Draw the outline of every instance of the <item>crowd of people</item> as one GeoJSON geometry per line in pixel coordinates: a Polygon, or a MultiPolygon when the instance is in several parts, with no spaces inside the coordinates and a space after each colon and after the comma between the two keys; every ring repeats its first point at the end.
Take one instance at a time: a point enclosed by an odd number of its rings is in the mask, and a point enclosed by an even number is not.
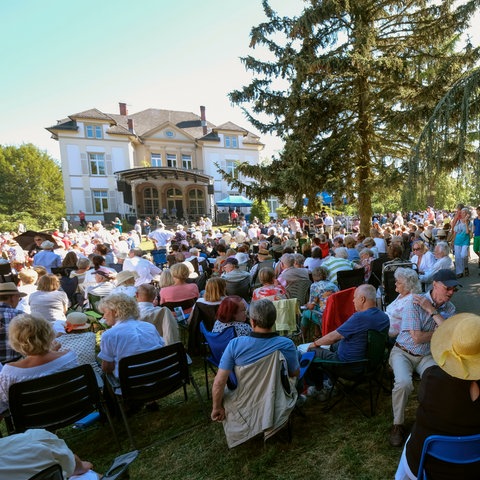
{"type": "MultiPolygon", "coordinates": [[[[273,333],[276,314],[272,303],[291,298],[293,286],[305,281],[309,288],[308,300],[302,304],[301,330],[304,337],[312,339],[307,348],[321,358],[349,361],[363,358],[366,350],[366,333],[368,329],[388,332],[391,347],[390,362],[394,375],[394,385],[392,393],[393,425],[389,440],[394,447],[403,445],[407,435],[404,425],[405,406],[413,389],[412,376],[415,370],[421,377],[440,365],[429,349],[435,331],[456,313],[451,299],[462,277],[470,274],[468,263],[471,240],[474,236],[473,251],[480,256],[480,207],[476,209],[477,217],[463,204],[455,212],[435,211],[429,206],[425,211],[374,216],[368,229],[362,229],[358,219],[336,218],[323,211],[311,218],[291,218],[272,220],[265,225],[254,218],[249,224],[243,215],[236,216],[232,227],[214,228],[210,219],[200,217],[196,223],[167,228],[159,217],[146,223],[139,219],[131,230],[124,231],[120,219],[109,226],[84,221],[78,230],[64,225],[50,235],[37,232],[28,244],[14,233],[0,235],[3,263],[10,265],[9,281],[0,283],[0,381],[0,413],[8,409],[8,388],[12,383],[66,369],[81,363],[89,363],[98,372],[117,374],[118,362],[123,357],[161,347],[169,342],[147,318],[164,306],[189,329],[188,350],[191,355],[199,353],[201,340],[199,326],[202,321],[215,334],[233,326],[237,338],[227,350],[214,383],[212,419],[224,421],[228,416],[223,405],[223,388],[234,367],[246,367],[279,350],[287,363],[289,376],[294,379],[299,372],[298,353],[292,341],[273,333]],[[322,337],[321,332],[322,320],[328,297],[340,290],[338,272],[363,269],[363,282],[354,293],[355,312],[342,326],[322,337]],[[385,272],[393,274],[397,297],[382,310],[385,272]],[[92,309],[103,315],[104,326],[99,351],[92,331],[94,320],[86,315],[92,309]],[[145,252],[141,247],[144,240],[153,241],[154,252],[145,252]],[[380,279],[373,265],[380,259],[382,264],[380,279]]],[[[325,377],[312,370],[296,388],[300,394],[323,400],[331,385],[325,377]]],[[[418,463],[409,441],[403,463],[413,472],[418,463]]],[[[414,444],[419,439],[412,433],[414,444]]]]}

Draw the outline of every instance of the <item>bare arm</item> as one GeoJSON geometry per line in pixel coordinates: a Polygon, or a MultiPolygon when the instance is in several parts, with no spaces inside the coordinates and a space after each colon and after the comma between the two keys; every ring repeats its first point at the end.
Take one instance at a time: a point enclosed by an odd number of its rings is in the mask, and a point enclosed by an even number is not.
{"type": "Polygon", "coordinates": [[[212,406],[211,419],[214,421],[223,421],[225,418],[225,411],[223,407],[223,394],[227,381],[230,371],[223,369],[219,369],[216,375],[212,388],[212,406]]]}
{"type": "Polygon", "coordinates": [[[108,374],[114,372],[115,363],[102,360],[102,362],[101,367],[104,372],[108,374]]]}
{"type": "Polygon", "coordinates": [[[308,350],[311,350],[317,347],[319,347],[323,345],[331,345],[341,340],[344,337],[340,334],[339,334],[337,330],[335,330],[322,337],[309,345],[308,350]]]}

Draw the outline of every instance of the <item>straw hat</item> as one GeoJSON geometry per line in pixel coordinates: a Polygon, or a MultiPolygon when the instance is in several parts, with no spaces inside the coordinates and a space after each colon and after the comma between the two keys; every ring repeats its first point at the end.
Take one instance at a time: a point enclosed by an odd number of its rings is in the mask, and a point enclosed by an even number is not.
{"type": "Polygon", "coordinates": [[[448,319],[439,326],[434,333],[431,340],[431,351],[434,359],[437,363],[445,372],[454,377],[466,380],[480,380],[480,316],[470,313],[460,313],[448,319]]]}
{"type": "Polygon", "coordinates": [[[273,258],[270,255],[269,251],[263,248],[259,248],[259,250],[257,256],[260,259],[267,260],[265,259],[273,258]]]}
{"type": "Polygon", "coordinates": [[[138,274],[134,271],[122,270],[117,274],[116,279],[116,285],[119,286],[130,279],[136,279],[138,278],[138,274]]]}
{"type": "Polygon", "coordinates": [[[89,328],[90,326],[87,315],[81,312],[72,312],[67,315],[66,320],[66,325],[65,329],[68,333],[74,330],[84,330],[89,328]]]}

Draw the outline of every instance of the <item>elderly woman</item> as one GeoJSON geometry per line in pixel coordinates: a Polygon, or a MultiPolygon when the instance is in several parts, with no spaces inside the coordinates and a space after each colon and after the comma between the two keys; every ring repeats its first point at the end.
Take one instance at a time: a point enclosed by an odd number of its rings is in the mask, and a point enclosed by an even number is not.
{"type": "Polygon", "coordinates": [[[307,268],[310,273],[312,272],[314,268],[321,266],[323,257],[321,248],[317,246],[316,246],[312,248],[311,252],[311,256],[305,259],[304,266],[305,267],[307,268]]]}
{"type": "Polygon", "coordinates": [[[450,251],[449,246],[447,242],[438,242],[434,249],[434,256],[436,260],[432,267],[423,274],[419,275],[420,281],[425,284],[425,290],[428,291],[431,287],[433,280],[434,275],[440,270],[445,269],[449,269],[453,270],[454,266],[453,262],[449,255],[450,251]]]}
{"type": "Polygon", "coordinates": [[[220,333],[229,327],[235,327],[236,336],[244,336],[248,335],[253,331],[247,320],[247,305],[244,299],[236,295],[232,295],[224,298],[220,304],[216,316],[216,320],[212,329],[212,333],[220,333]]]}
{"type": "Polygon", "coordinates": [[[97,307],[103,312],[106,324],[111,328],[107,330],[102,334],[100,346],[100,352],[98,356],[102,361],[102,370],[107,373],[113,373],[118,377],[118,364],[121,359],[125,357],[159,348],[164,346],[164,341],[153,324],[139,320],[139,313],[136,300],[124,294],[113,294],[103,298],[97,307]]]}
{"type": "Polygon", "coordinates": [[[82,257],[77,260],[77,269],[70,272],[70,278],[76,277],[78,280],[78,287],[77,292],[83,292],[83,286],[85,278],[87,273],[90,269],[90,261],[87,257],[82,257]]]}
{"type": "Polygon", "coordinates": [[[8,394],[9,388],[12,384],[44,376],[78,366],[77,355],[71,351],[56,351],[51,347],[56,336],[51,324],[40,315],[32,314],[22,314],[13,318],[9,325],[8,336],[9,342],[13,349],[25,357],[20,360],[6,364],[0,372],[0,413],[8,408],[8,394]]]}
{"type": "Polygon", "coordinates": [[[397,298],[386,307],[386,312],[390,321],[389,336],[395,339],[400,331],[404,307],[412,302],[412,294],[421,293],[421,285],[417,273],[413,269],[400,267],[396,269],[394,274],[395,282],[395,289],[398,294],[397,298]]]}
{"type": "Polygon", "coordinates": [[[370,248],[365,248],[360,251],[360,262],[359,266],[365,268],[364,281],[367,284],[369,280],[372,272],[372,262],[375,260],[374,253],[370,248]]]}
{"type": "MultiPolygon", "coordinates": [[[[406,444],[395,476],[396,480],[417,479],[421,453],[425,439],[431,435],[466,436],[478,434],[480,428],[480,316],[469,313],[462,313],[449,318],[436,329],[431,339],[431,353],[437,365],[431,366],[424,371],[418,391],[419,404],[416,415],[416,420],[406,444]]],[[[428,455],[424,465],[429,478],[444,480],[457,478],[468,479],[479,478],[480,462],[460,465],[443,462],[428,455]]]]}
{"type": "Polygon", "coordinates": [[[68,298],[65,292],[59,290],[60,282],[57,276],[52,274],[43,275],[38,282],[37,291],[30,294],[29,300],[29,304],[32,314],[39,315],[50,321],[66,321],[66,314],[69,304],[68,298]]]}
{"type": "Polygon", "coordinates": [[[88,286],[85,290],[85,301],[88,301],[88,295],[93,295],[99,297],[103,297],[110,294],[114,290],[115,286],[113,282],[116,276],[111,270],[109,270],[104,267],[99,267],[95,272],[95,279],[96,283],[92,286],[88,286]]]}
{"type": "Polygon", "coordinates": [[[337,286],[332,282],[328,280],[329,271],[324,267],[316,267],[312,272],[313,283],[310,288],[310,295],[309,300],[302,315],[301,322],[301,328],[303,336],[305,337],[308,327],[312,322],[314,326],[314,338],[317,338],[321,336],[321,328],[323,311],[325,310],[326,302],[328,297],[339,290],[337,286]]]}
{"type": "Polygon", "coordinates": [[[37,287],[36,283],[38,278],[38,273],[34,270],[29,268],[25,268],[18,273],[18,277],[20,281],[18,286],[18,290],[26,294],[26,296],[21,298],[17,306],[17,309],[26,313],[30,313],[30,307],[28,302],[30,294],[37,291],[37,287]]]}
{"type": "MultiPolygon", "coordinates": [[[[180,303],[189,300],[198,299],[200,295],[198,287],[195,283],[186,283],[189,276],[189,268],[183,263],[178,263],[171,266],[170,271],[174,280],[174,285],[167,287],[161,288],[160,293],[160,304],[163,305],[166,303],[180,303]]],[[[183,309],[185,314],[191,313],[192,307],[183,309]]]]}
{"type": "Polygon", "coordinates": [[[285,288],[279,284],[275,284],[275,273],[272,267],[264,267],[260,269],[258,276],[262,286],[258,288],[253,291],[252,301],[260,300],[258,299],[266,298],[273,301],[287,298],[285,288]]]}
{"type": "Polygon", "coordinates": [[[134,271],[125,270],[118,273],[116,277],[115,282],[116,287],[110,293],[124,293],[129,296],[135,298],[137,290],[137,287],[135,287],[135,282],[139,275],[134,271]]]}
{"type": "Polygon", "coordinates": [[[416,267],[419,274],[422,274],[431,269],[435,262],[435,258],[433,254],[429,251],[425,244],[420,240],[415,240],[412,245],[412,256],[410,260],[416,267]]]}
{"type": "Polygon", "coordinates": [[[59,352],[67,351],[71,350],[77,354],[79,365],[90,364],[96,373],[100,375],[102,372],[99,365],[96,360],[96,334],[89,330],[90,326],[87,315],[81,312],[72,312],[67,315],[67,319],[65,325],[65,332],[56,338],[60,346],[59,352]]]}

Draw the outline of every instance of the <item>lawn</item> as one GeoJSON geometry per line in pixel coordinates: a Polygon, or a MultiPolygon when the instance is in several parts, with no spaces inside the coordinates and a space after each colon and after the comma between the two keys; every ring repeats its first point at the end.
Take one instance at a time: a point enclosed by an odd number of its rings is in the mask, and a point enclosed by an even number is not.
{"type": "MultiPolygon", "coordinates": [[[[221,424],[213,423],[206,419],[193,388],[189,387],[189,402],[182,402],[183,396],[180,392],[162,400],[158,412],[143,412],[131,419],[134,436],[141,453],[130,469],[131,479],[154,480],[162,479],[177,480],[188,480],[239,478],[247,480],[263,477],[275,479],[288,479],[371,480],[393,478],[401,451],[388,446],[388,432],[391,425],[391,404],[389,395],[381,393],[376,417],[369,419],[363,417],[358,410],[344,400],[328,413],[321,412],[323,404],[309,399],[304,408],[305,416],[294,415],[293,421],[293,443],[275,442],[264,446],[262,439],[255,439],[232,450],[228,449],[221,424]]],[[[107,425],[71,436],[71,430],[62,432],[72,450],[84,458],[93,462],[99,472],[105,471],[110,461],[119,453],[107,425]]],[[[195,358],[193,371],[209,409],[211,404],[206,400],[202,358],[195,358]]],[[[122,439],[122,453],[131,450],[121,421],[115,421],[117,431],[122,439]]],[[[416,401],[411,401],[407,413],[407,419],[413,420],[416,401]]],[[[368,407],[368,392],[364,391],[365,407],[368,407]]]]}

